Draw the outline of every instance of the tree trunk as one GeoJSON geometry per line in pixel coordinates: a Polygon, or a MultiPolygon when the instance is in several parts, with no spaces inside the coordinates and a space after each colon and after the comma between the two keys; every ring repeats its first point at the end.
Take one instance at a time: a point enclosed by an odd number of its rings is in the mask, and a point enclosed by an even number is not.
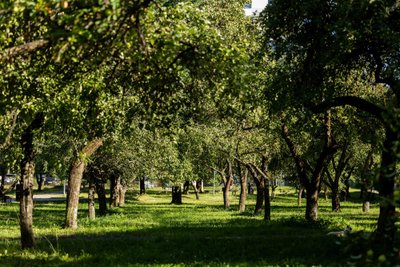
{"type": "Polygon", "coordinates": [[[126,189],[121,183],[119,189],[119,195],[118,193],[119,198],[118,200],[119,206],[123,206],[125,203],[125,199],[126,189]]]}
{"type": "Polygon", "coordinates": [[[92,178],[90,178],[89,181],[88,202],[88,212],[89,220],[95,220],[95,192],[96,188],[92,178]]]}
{"type": "Polygon", "coordinates": [[[341,211],[340,210],[340,205],[339,190],[339,186],[338,184],[334,184],[332,190],[332,199],[331,197],[332,203],[332,211],[337,212],[341,211]]]}
{"type": "Polygon", "coordinates": [[[107,203],[105,186],[103,182],[98,180],[96,180],[96,186],[95,186],[98,197],[99,207],[99,215],[102,216],[106,215],[107,213],[107,203]]]}
{"type": "Polygon", "coordinates": [[[240,181],[240,193],[239,210],[241,212],[245,212],[247,196],[247,185],[248,171],[249,170],[245,169],[240,181]]]}
{"type": "Polygon", "coordinates": [[[192,181],[192,185],[195,192],[196,200],[199,200],[199,193],[197,187],[197,181],[192,181]]]}
{"type": "Polygon", "coordinates": [[[369,213],[370,209],[370,202],[368,201],[363,201],[362,210],[363,212],[368,213],[369,213]]]}
{"type": "Polygon", "coordinates": [[[256,186],[257,190],[256,203],[255,207],[254,214],[258,214],[262,212],[262,208],[264,200],[264,187],[265,189],[264,182],[264,178],[260,177],[260,180],[256,181],[257,178],[254,179],[256,186]]]}
{"type": "Polygon", "coordinates": [[[264,195],[265,206],[264,219],[266,221],[270,221],[271,219],[271,213],[270,196],[270,190],[269,181],[266,179],[265,178],[264,195]]]}
{"type": "Polygon", "coordinates": [[[44,182],[43,174],[41,173],[36,175],[37,179],[36,178],[38,186],[38,191],[42,191],[42,187],[44,182]]]}
{"type": "Polygon", "coordinates": [[[110,207],[113,208],[117,207],[121,204],[119,202],[120,196],[119,196],[121,184],[121,179],[119,175],[114,175],[110,180],[110,207]]]}
{"type": "Polygon", "coordinates": [[[380,211],[377,229],[375,233],[375,243],[378,244],[379,250],[387,253],[393,251],[396,230],[395,221],[396,223],[394,193],[396,170],[396,151],[392,149],[399,147],[396,143],[398,139],[397,134],[386,128],[386,137],[383,146],[381,161],[381,168],[379,178],[379,194],[381,199],[380,206],[380,211]]]}
{"type": "Polygon", "coordinates": [[[7,175],[7,168],[4,166],[0,166],[1,183],[1,187],[4,188],[6,175],[7,175]]]}
{"type": "Polygon", "coordinates": [[[145,177],[141,177],[143,178],[140,178],[140,195],[145,194],[145,177]]]}
{"type": "Polygon", "coordinates": [[[312,222],[313,222],[317,221],[318,217],[318,187],[314,187],[312,188],[307,188],[306,191],[306,213],[305,217],[307,221],[312,222]]]}
{"type": "Polygon", "coordinates": [[[302,197],[304,190],[303,186],[302,188],[301,186],[298,191],[297,203],[298,207],[301,207],[302,197]]]}
{"type": "Polygon", "coordinates": [[[173,186],[172,189],[172,199],[171,204],[182,204],[182,193],[181,186],[173,186]]]}
{"type": "Polygon", "coordinates": [[[103,139],[97,138],[89,142],[82,150],[79,154],[80,156],[76,158],[72,164],[68,182],[67,204],[65,221],[64,228],[70,228],[75,229],[78,227],[77,220],[80,190],[82,179],[83,174],[85,167],[85,162],[103,143],[103,139]]]}
{"type": "Polygon", "coordinates": [[[201,179],[197,181],[197,188],[199,192],[200,193],[204,193],[204,184],[203,179],[201,179]]]}
{"type": "Polygon", "coordinates": [[[184,185],[183,186],[183,194],[189,194],[189,188],[190,182],[189,181],[185,181],[184,185]]]}
{"type": "Polygon", "coordinates": [[[35,154],[34,150],[33,143],[34,130],[38,129],[42,126],[44,118],[42,114],[37,114],[33,121],[31,123],[25,130],[22,135],[21,142],[21,146],[23,154],[23,158],[21,162],[21,180],[22,192],[20,202],[20,222],[21,244],[22,249],[34,248],[35,242],[33,230],[33,186],[35,166],[34,161],[35,154]]]}

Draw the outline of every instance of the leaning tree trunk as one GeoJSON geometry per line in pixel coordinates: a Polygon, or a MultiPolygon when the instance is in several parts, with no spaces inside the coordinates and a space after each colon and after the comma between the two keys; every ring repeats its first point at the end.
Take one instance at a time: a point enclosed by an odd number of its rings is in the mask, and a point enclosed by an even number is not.
{"type": "Polygon", "coordinates": [[[398,140],[397,134],[386,128],[386,138],[383,145],[381,164],[381,169],[379,177],[379,194],[381,199],[379,216],[377,229],[375,233],[375,241],[380,252],[388,253],[393,251],[395,238],[396,228],[395,224],[396,220],[395,213],[395,208],[394,193],[396,170],[396,152],[392,150],[397,147],[396,141],[398,140]]]}
{"type": "Polygon", "coordinates": [[[103,182],[99,180],[96,179],[95,184],[96,182],[96,187],[95,185],[97,196],[98,194],[99,210],[99,215],[102,216],[106,215],[107,213],[107,203],[105,186],[103,182]]]}
{"type": "Polygon", "coordinates": [[[95,220],[95,193],[96,189],[95,184],[92,177],[91,179],[90,177],[89,182],[88,200],[88,212],[89,220],[95,220]]]}
{"type": "Polygon", "coordinates": [[[35,246],[35,242],[33,230],[33,184],[35,167],[34,162],[35,153],[34,151],[33,140],[34,130],[38,129],[42,126],[44,118],[42,114],[38,114],[28,127],[27,127],[22,135],[21,141],[21,145],[23,153],[23,158],[21,162],[21,178],[22,192],[20,200],[20,223],[21,243],[22,249],[32,248],[35,246]]]}
{"type": "Polygon", "coordinates": [[[197,181],[192,181],[192,185],[195,192],[196,200],[199,200],[199,193],[197,187],[197,181]]]}
{"type": "Polygon", "coordinates": [[[145,194],[146,190],[145,189],[145,177],[141,177],[143,178],[140,178],[139,185],[140,183],[140,195],[145,194]]]}
{"type": "Polygon", "coordinates": [[[72,164],[70,173],[68,181],[68,185],[67,204],[65,221],[64,228],[70,228],[75,229],[78,227],[77,220],[80,190],[82,179],[83,174],[85,167],[85,161],[103,144],[103,140],[101,138],[97,138],[88,142],[88,143],[82,150],[79,154],[80,156],[76,158],[72,164]]]}

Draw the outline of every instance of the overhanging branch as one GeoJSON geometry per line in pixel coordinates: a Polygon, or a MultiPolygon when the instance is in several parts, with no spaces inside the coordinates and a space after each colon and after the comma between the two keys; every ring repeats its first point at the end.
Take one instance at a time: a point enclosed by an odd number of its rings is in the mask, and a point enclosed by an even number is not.
{"type": "Polygon", "coordinates": [[[326,101],[318,105],[314,106],[311,107],[311,110],[315,113],[321,113],[333,107],[345,106],[348,105],[354,107],[358,109],[366,112],[374,116],[383,123],[383,119],[382,115],[384,111],[386,110],[368,101],[358,97],[354,96],[341,96],[343,97],[338,97],[331,100],[326,101]]]}

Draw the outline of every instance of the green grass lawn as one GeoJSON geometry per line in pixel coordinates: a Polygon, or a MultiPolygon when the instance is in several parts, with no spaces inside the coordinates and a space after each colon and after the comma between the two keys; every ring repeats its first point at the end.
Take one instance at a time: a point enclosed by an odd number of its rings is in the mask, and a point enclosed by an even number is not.
{"type": "Polygon", "coordinates": [[[332,230],[340,230],[349,225],[356,231],[370,232],[374,230],[378,214],[377,204],[373,204],[369,214],[362,213],[361,205],[355,193],[351,201],[342,203],[342,212],[334,213],[330,211],[330,201],[320,200],[319,216],[320,222],[312,227],[303,221],[305,207],[298,208],[295,194],[282,191],[272,202],[272,221],[264,223],[262,215],[252,216],[256,195],[249,196],[246,213],[237,212],[238,196],[231,196],[233,205],[229,211],[222,208],[222,193],[200,195],[200,200],[196,200],[194,194],[183,195],[183,205],[170,205],[171,196],[160,189],[151,191],[141,196],[128,192],[126,206],[109,211],[109,216],[99,217],[94,221],[89,221],[86,214],[87,204],[81,203],[79,214],[79,229],[74,231],[62,229],[66,203],[36,203],[34,210],[34,229],[37,240],[36,250],[20,251],[19,246],[18,203],[0,204],[0,266],[145,266],[149,265],[166,266],[179,265],[202,266],[296,266],[307,265],[335,266],[347,264],[348,258],[339,257],[337,238],[325,235],[332,230]]]}

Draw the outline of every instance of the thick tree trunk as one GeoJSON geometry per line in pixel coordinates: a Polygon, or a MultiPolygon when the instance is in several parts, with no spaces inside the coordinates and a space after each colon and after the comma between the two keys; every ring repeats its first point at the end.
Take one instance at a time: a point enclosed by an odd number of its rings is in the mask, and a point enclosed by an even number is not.
{"type": "Polygon", "coordinates": [[[337,212],[341,211],[340,210],[340,206],[339,189],[339,185],[334,184],[334,187],[332,189],[332,199],[331,197],[332,203],[332,211],[337,212]]]}
{"type": "Polygon", "coordinates": [[[89,220],[95,220],[95,193],[96,189],[95,184],[93,181],[93,179],[90,179],[89,183],[88,200],[88,214],[89,220]]]}
{"type": "Polygon", "coordinates": [[[379,194],[381,199],[380,206],[380,211],[377,229],[375,233],[375,241],[381,251],[385,253],[393,251],[396,230],[395,221],[396,223],[394,193],[396,170],[396,153],[392,150],[398,146],[396,143],[398,139],[397,134],[387,129],[386,132],[386,137],[383,146],[381,162],[381,169],[379,177],[379,194]]]}
{"type": "Polygon", "coordinates": [[[91,156],[103,143],[103,139],[97,138],[88,143],[82,150],[79,157],[76,158],[72,164],[70,173],[68,181],[68,185],[67,204],[65,222],[64,227],[69,228],[76,229],[78,225],[77,222],[78,207],[79,203],[80,188],[82,180],[83,173],[85,168],[85,160],[91,156]]]}
{"type": "Polygon", "coordinates": [[[230,202],[229,193],[230,189],[229,191],[229,186],[226,186],[222,188],[223,195],[224,207],[226,209],[230,208],[230,202]]]}
{"type": "Polygon", "coordinates": [[[171,204],[182,204],[182,193],[181,186],[173,186],[172,189],[172,199],[171,204]]]}
{"type": "Polygon", "coordinates": [[[140,178],[139,185],[140,183],[140,192],[141,196],[143,193],[144,195],[146,191],[145,188],[145,177],[141,177],[143,178],[140,178]]]}
{"type": "Polygon", "coordinates": [[[98,180],[96,180],[96,191],[98,196],[99,208],[99,215],[102,216],[106,215],[107,213],[107,203],[105,186],[103,182],[98,180]]]}
{"type": "Polygon", "coordinates": [[[21,142],[21,147],[24,155],[20,165],[21,169],[21,183],[22,189],[20,201],[20,222],[21,244],[22,249],[34,248],[35,242],[33,230],[33,186],[35,166],[34,163],[35,152],[34,151],[33,142],[34,130],[38,129],[42,126],[44,118],[42,114],[38,114],[28,127],[27,127],[22,135],[21,142]]]}
{"type": "Polygon", "coordinates": [[[318,217],[318,188],[316,187],[312,187],[314,188],[307,188],[306,191],[306,213],[305,217],[307,221],[312,222],[313,222],[317,221],[318,217]]]}

